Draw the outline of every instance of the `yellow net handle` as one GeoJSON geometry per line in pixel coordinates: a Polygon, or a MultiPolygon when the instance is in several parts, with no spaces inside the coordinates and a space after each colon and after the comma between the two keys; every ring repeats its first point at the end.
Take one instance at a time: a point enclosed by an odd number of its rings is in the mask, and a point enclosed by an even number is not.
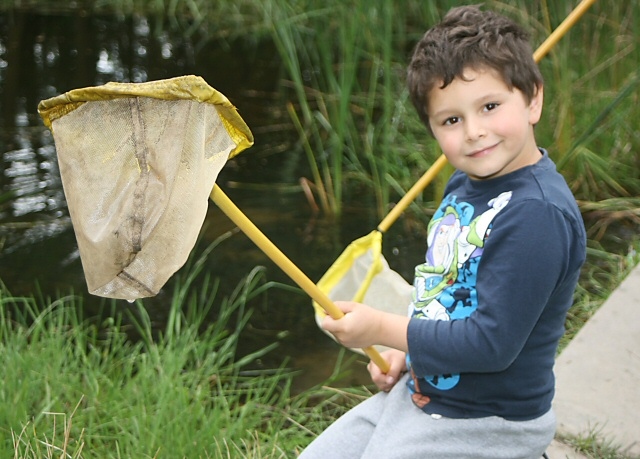
{"type": "MultiPolygon", "coordinates": [[[[329,316],[336,320],[341,318],[345,315],[314,282],[309,278],[270,241],[228,197],[218,186],[214,185],[209,198],[279,267],[300,287],[326,311],[329,316]]],[[[384,373],[388,372],[389,366],[374,347],[368,347],[362,350],[384,373]]]]}
{"type": "Polygon", "coordinates": [[[582,0],[563,21],[538,48],[534,53],[533,57],[536,62],[539,62],[579,19],[595,2],[597,0],[582,0]]]}
{"type": "Polygon", "coordinates": [[[400,215],[415,199],[419,193],[423,191],[430,182],[437,176],[447,163],[447,158],[442,154],[422,176],[401,199],[396,206],[392,209],[378,226],[378,230],[383,233],[387,231],[391,225],[395,222],[400,215]]]}

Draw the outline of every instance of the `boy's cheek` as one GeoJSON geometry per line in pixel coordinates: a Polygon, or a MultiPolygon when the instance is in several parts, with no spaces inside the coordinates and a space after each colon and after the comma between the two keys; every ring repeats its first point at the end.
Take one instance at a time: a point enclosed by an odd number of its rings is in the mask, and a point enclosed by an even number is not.
{"type": "Polygon", "coordinates": [[[444,155],[450,160],[450,156],[456,151],[458,147],[457,142],[454,136],[450,135],[442,135],[442,133],[434,133],[437,141],[444,155]]]}

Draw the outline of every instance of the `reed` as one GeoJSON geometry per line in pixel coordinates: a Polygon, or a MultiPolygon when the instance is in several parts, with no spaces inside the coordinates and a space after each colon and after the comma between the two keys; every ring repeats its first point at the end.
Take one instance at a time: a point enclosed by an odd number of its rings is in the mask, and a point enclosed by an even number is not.
{"type": "MultiPolygon", "coordinates": [[[[448,1],[428,2],[359,2],[346,8],[342,2],[325,2],[320,8],[312,2],[290,2],[279,0],[271,3],[272,30],[294,91],[292,104],[301,115],[293,114],[301,141],[313,170],[321,170],[323,175],[313,174],[319,193],[327,193],[326,201],[333,213],[339,214],[345,200],[370,195],[380,216],[384,215],[387,204],[403,192],[439,153],[421,124],[413,120],[413,108],[409,106],[403,86],[403,76],[409,51],[424,30],[457,2],[448,1]]],[[[548,148],[580,201],[591,203],[614,197],[626,200],[640,191],[637,169],[638,140],[632,121],[638,117],[637,90],[639,80],[636,65],[640,55],[637,30],[640,6],[633,2],[619,2],[614,5],[596,3],[540,64],[544,74],[546,107],[543,120],[537,128],[539,143],[548,148]]],[[[488,7],[512,16],[532,31],[534,45],[541,43],[570,12],[575,2],[529,2],[513,0],[489,2],[488,7]]],[[[424,196],[437,200],[439,187],[424,196]]]]}
{"type": "Polygon", "coordinates": [[[402,175],[406,167],[399,152],[403,149],[399,137],[406,108],[406,95],[399,97],[404,66],[398,64],[397,48],[398,44],[397,29],[402,27],[402,16],[398,15],[393,4],[385,1],[359,2],[353,5],[340,2],[331,2],[320,7],[300,2],[273,1],[269,7],[273,39],[283,60],[294,96],[290,112],[310,164],[310,169],[324,209],[334,215],[340,215],[344,200],[357,193],[359,200],[370,192],[371,202],[381,216],[385,213],[392,189],[389,178],[402,175]]]}

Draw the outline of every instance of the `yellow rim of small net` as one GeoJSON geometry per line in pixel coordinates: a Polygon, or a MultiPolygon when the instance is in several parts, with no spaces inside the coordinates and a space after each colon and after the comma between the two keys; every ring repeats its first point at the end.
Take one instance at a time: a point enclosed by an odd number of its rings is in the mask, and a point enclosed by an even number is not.
{"type": "MultiPolygon", "coordinates": [[[[341,254],[326,272],[317,284],[320,289],[326,293],[330,292],[343,278],[347,272],[351,269],[355,260],[360,257],[365,255],[367,251],[372,251],[372,263],[368,270],[365,278],[351,300],[358,302],[362,301],[374,277],[383,270],[383,266],[381,258],[382,234],[379,230],[373,230],[372,232],[350,243],[349,245],[341,254]]],[[[327,315],[323,308],[314,301],[313,306],[317,315],[323,317],[327,315]]]]}

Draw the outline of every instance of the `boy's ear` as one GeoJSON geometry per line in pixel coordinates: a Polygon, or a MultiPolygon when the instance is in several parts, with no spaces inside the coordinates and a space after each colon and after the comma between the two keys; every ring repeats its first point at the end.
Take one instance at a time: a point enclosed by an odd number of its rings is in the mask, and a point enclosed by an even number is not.
{"type": "Polygon", "coordinates": [[[544,94],[544,89],[542,85],[541,85],[536,88],[536,92],[532,98],[530,102],[529,107],[530,112],[529,119],[530,124],[533,125],[537,124],[541,117],[543,104],[544,94]]]}

